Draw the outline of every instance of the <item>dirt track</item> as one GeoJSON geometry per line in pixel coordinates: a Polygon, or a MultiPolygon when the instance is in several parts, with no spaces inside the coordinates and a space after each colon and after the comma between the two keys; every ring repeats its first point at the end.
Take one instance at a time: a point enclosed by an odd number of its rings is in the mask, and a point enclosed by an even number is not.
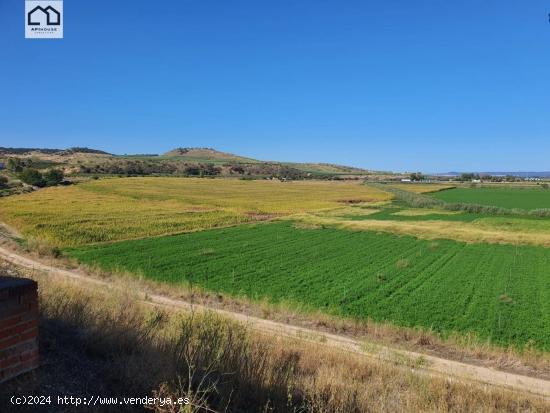
{"type": "MultiPolygon", "coordinates": [[[[158,294],[143,293],[143,301],[149,304],[196,310],[209,310],[234,319],[244,323],[255,330],[267,334],[273,334],[316,343],[367,357],[373,359],[385,361],[425,375],[444,377],[452,380],[481,383],[486,385],[539,395],[550,401],[550,381],[500,371],[488,368],[418,353],[390,348],[376,344],[363,342],[349,337],[321,332],[314,330],[250,316],[235,312],[208,307],[170,298],[158,294]]],[[[13,252],[0,246],[0,258],[15,265],[46,273],[53,276],[75,279],[89,283],[106,287],[111,287],[109,282],[100,280],[75,272],[51,266],[13,252]]]]}

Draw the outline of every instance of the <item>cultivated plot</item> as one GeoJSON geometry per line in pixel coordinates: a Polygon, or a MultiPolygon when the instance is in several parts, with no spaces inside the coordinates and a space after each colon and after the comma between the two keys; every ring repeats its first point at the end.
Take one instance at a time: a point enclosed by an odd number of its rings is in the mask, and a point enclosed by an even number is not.
{"type": "Polygon", "coordinates": [[[375,188],[367,187],[358,182],[302,181],[294,182],[175,178],[156,178],[143,178],[108,179],[88,182],[69,187],[48,188],[29,194],[0,199],[0,219],[16,227],[26,236],[46,240],[52,244],[64,246],[151,236],[198,230],[268,219],[289,214],[335,207],[351,202],[369,202],[389,199],[391,195],[375,188]]]}
{"type": "Polygon", "coordinates": [[[433,193],[432,196],[447,202],[454,203],[466,203],[493,206],[504,208],[529,210],[550,208],[550,189],[545,189],[541,186],[531,187],[515,187],[508,186],[504,187],[489,187],[467,188],[456,188],[433,193]]]}
{"type": "Polygon", "coordinates": [[[296,228],[292,222],[279,222],[234,227],[152,239],[145,239],[73,249],[67,252],[82,262],[108,269],[124,269],[158,281],[195,284],[210,290],[274,302],[290,302],[307,308],[358,319],[388,320],[399,325],[431,328],[443,334],[453,331],[471,332],[500,344],[532,345],[546,350],[550,349],[550,250],[542,247],[461,243],[453,241],[425,241],[410,237],[364,231],[351,231],[328,228],[296,228]]]}

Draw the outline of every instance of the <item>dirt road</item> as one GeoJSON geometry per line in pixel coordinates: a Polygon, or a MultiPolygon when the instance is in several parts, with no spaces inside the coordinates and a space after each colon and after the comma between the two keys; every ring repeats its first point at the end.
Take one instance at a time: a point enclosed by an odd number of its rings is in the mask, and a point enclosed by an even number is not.
{"type": "MultiPolygon", "coordinates": [[[[373,359],[385,361],[425,375],[444,377],[452,380],[481,383],[490,386],[508,389],[524,393],[530,393],[538,395],[550,400],[550,381],[500,371],[488,368],[432,356],[383,346],[339,335],[321,332],[314,330],[250,316],[235,312],[198,305],[160,295],[142,292],[143,302],[150,304],[186,309],[203,310],[209,310],[244,323],[251,328],[262,333],[282,336],[305,341],[313,342],[364,356],[373,359]]],[[[93,278],[80,273],[50,266],[2,247],[0,247],[0,258],[17,266],[42,272],[52,276],[70,278],[108,288],[112,287],[109,282],[93,278]]]]}

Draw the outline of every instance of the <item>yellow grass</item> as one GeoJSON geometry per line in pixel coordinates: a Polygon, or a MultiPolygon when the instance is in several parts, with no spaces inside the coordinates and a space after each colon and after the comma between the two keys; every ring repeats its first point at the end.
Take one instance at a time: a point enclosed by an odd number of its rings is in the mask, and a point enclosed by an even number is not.
{"type": "Polygon", "coordinates": [[[416,216],[420,216],[436,214],[441,215],[456,215],[462,213],[459,211],[452,211],[437,209],[409,209],[403,210],[393,213],[392,215],[403,216],[408,216],[412,217],[416,216]]]}
{"type": "Polygon", "coordinates": [[[486,220],[483,225],[468,222],[435,220],[415,221],[371,220],[360,220],[354,221],[339,217],[334,214],[328,215],[321,213],[313,214],[307,213],[291,217],[305,225],[328,225],[352,230],[379,231],[405,235],[411,235],[423,239],[450,239],[472,243],[481,242],[505,244],[529,244],[550,247],[550,233],[545,227],[538,230],[534,228],[524,229],[506,229],[496,223],[492,225],[486,220]]]}
{"type": "Polygon", "coordinates": [[[0,219],[20,230],[26,236],[47,241],[54,245],[65,246],[176,233],[267,219],[273,217],[337,207],[347,201],[375,202],[389,199],[391,195],[380,190],[362,185],[358,182],[305,181],[292,182],[175,178],[150,178],[101,179],[69,187],[46,188],[29,194],[0,198],[0,219]]]}
{"type": "Polygon", "coordinates": [[[404,183],[404,184],[397,183],[389,185],[394,188],[411,192],[418,193],[426,193],[439,191],[445,189],[449,189],[455,187],[452,185],[441,184],[419,183],[408,183],[410,184],[404,183]]]}

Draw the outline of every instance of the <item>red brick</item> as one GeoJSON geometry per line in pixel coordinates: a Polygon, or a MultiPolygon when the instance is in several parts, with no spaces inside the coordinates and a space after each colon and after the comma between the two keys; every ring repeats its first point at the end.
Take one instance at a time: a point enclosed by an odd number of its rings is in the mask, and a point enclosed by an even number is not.
{"type": "Polygon", "coordinates": [[[0,302],[0,314],[4,315],[3,316],[2,318],[4,318],[6,314],[6,312],[11,310],[15,308],[26,308],[27,304],[20,303],[18,299],[11,299],[4,301],[0,302]]]}
{"type": "Polygon", "coordinates": [[[18,315],[16,316],[0,319],[0,330],[11,326],[17,324],[21,321],[23,321],[22,319],[22,315],[18,315]]]}
{"type": "Polygon", "coordinates": [[[19,296],[19,302],[21,303],[25,303],[36,302],[37,300],[37,296],[36,291],[30,291],[32,292],[28,292],[19,296]]]}
{"type": "Polygon", "coordinates": [[[0,314],[2,314],[4,319],[7,318],[19,315],[22,315],[26,313],[30,310],[29,308],[29,304],[23,305],[17,304],[4,309],[0,307],[0,314]]]}
{"type": "Polygon", "coordinates": [[[4,350],[0,350],[0,361],[10,357],[14,355],[20,354],[24,352],[33,350],[38,348],[38,341],[35,339],[31,339],[24,342],[17,343],[14,345],[4,350]]]}
{"type": "Polygon", "coordinates": [[[3,360],[0,361],[0,369],[4,369],[10,366],[20,363],[21,360],[19,355],[14,355],[7,359],[3,360]]]}
{"type": "Polygon", "coordinates": [[[38,341],[39,307],[37,293],[37,283],[31,280],[12,277],[0,277],[0,382],[4,381],[36,367],[39,363],[38,341]]]}
{"type": "Polygon", "coordinates": [[[39,366],[39,360],[37,356],[35,359],[32,359],[7,368],[1,371],[2,376],[0,376],[0,382],[1,382],[14,377],[18,375],[29,371],[39,366]]]}
{"type": "Polygon", "coordinates": [[[37,348],[26,352],[21,353],[20,358],[21,361],[26,361],[32,359],[37,358],[39,353],[37,348]]]}
{"type": "Polygon", "coordinates": [[[18,336],[13,336],[1,341],[0,342],[0,350],[6,349],[13,346],[14,345],[21,341],[18,336]]]}
{"type": "Polygon", "coordinates": [[[2,340],[0,340],[0,350],[6,349],[10,347],[19,342],[25,341],[29,339],[38,337],[38,329],[35,327],[23,333],[12,336],[2,340]]]}
{"type": "Polygon", "coordinates": [[[17,335],[22,333],[32,328],[37,327],[38,327],[38,320],[32,320],[26,322],[20,323],[16,325],[6,329],[0,330],[0,340],[13,335],[17,335]]]}

